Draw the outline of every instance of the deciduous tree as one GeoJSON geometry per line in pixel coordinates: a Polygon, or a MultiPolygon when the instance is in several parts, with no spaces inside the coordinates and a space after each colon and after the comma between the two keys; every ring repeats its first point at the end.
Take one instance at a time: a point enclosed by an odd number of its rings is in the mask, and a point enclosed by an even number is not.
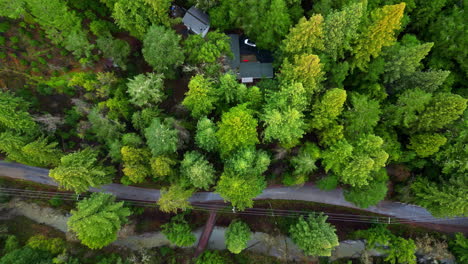
{"type": "Polygon", "coordinates": [[[161,195],[157,203],[159,207],[163,212],[170,213],[170,212],[175,213],[180,209],[183,211],[193,208],[188,200],[192,195],[194,191],[193,189],[187,189],[179,184],[175,184],[167,188],[161,188],[161,195]]]}
{"type": "Polygon", "coordinates": [[[239,210],[243,210],[246,208],[253,206],[253,201],[252,199],[260,194],[266,186],[266,183],[263,177],[261,176],[244,177],[233,174],[229,172],[224,172],[221,176],[219,180],[215,189],[217,193],[219,193],[224,200],[231,202],[232,206],[239,210]]]}
{"type": "Polygon", "coordinates": [[[184,49],[187,58],[187,62],[195,64],[206,63],[213,63],[217,61],[222,55],[231,55],[231,51],[229,38],[226,34],[215,31],[210,31],[205,37],[201,37],[201,36],[197,34],[189,35],[187,39],[184,42],[184,49]]]}
{"type": "Polygon", "coordinates": [[[264,138],[265,142],[271,142],[274,140],[278,140],[280,144],[284,147],[288,149],[293,147],[299,144],[300,140],[305,133],[305,126],[304,117],[303,113],[293,108],[289,108],[283,111],[275,109],[271,110],[267,109],[262,118],[265,123],[264,138]]]}
{"type": "Polygon", "coordinates": [[[70,212],[72,214],[67,223],[70,230],[74,231],[82,243],[92,249],[99,249],[109,244],[117,239],[117,233],[123,224],[127,222],[127,218],[131,213],[128,208],[123,207],[123,202],[115,202],[115,196],[105,193],[94,193],[89,197],[77,203],[77,209],[70,212]]]}
{"type": "Polygon", "coordinates": [[[197,125],[197,129],[195,137],[195,142],[197,146],[209,152],[217,150],[219,146],[219,143],[216,134],[217,129],[216,126],[213,121],[212,121],[206,117],[202,117],[198,122],[197,125]]]}
{"type": "Polygon", "coordinates": [[[134,183],[140,183],[144,181],[148,177],[151,175],[151,170],[149,164],[151,154],[149,150],[144,148],[136,148],[129,146],[125,146],[121,148],[121,152],[123,164],[123,169],[122,171],[129,180],[134,183]]]}

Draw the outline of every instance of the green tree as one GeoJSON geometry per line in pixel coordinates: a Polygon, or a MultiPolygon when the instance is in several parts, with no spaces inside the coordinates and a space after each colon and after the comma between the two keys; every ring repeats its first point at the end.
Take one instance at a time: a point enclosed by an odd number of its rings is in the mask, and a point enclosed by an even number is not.
{"type": "Polygon", "coordinates": [[[215,177],[215,170],[212,164],[211,164],[205,159],[203,155],[195,151],[194,151],[184,153],[184,159],[182,160],[180,169],[182,177],[189,179],[191,183],[194,187],[203,189],[208,190],[210,186],[214,183],[215,177]]]}
{"type": "Polygon", "coordinates": [[[422,134],[412,135],[410,138],[410,144],[406,147],[415,151],[417,155],[423,158],[430,156],[439,151],[439,148],[447,142],[446,138],[439,134],[435,133],[433,134],[422,134]]]}
{"type": "Polygon", "coordinates": [[[154,118],[151,123],[149,127],[145,129],[145,136],[147,140],[147,144],[151,151],[154,157],[161,155],[174,153],[177,149],[179,139],[178,138],[178,132],[167,124],[167,122],[163,122],[158,118],[154,118]]]}
{"type": "Polygon", "coordinates": [[[429,52],[432,47],[434,43],[418,44],[415,36],[405,35],[402,40],[401,43],[397,43],[385,50],[383,56],[385,60],[384,72],[383,76],[384,78],[384,82],[394,82],[394,81],[404,77],[409,76],[417,70],[421,65],[421,60],[425,58],[429,52]]]}
{"type": "Polygon", "coordinates": [[[411,184],[410,188],[414,196],[412,201],[421,206],[426,208],[432,214],[437,217],[443,217],[468,216],[468,202],[466,198],[468,194],[466,186],[468,182],[468,177],[464,177],[456,178],[452,178],[447,182],[441,184],[437,184],[421,177],[411,184]]]}
{"type": "Polygon", "coordinates": [[[224,264],[226,261],[226,259],[220,255],[218,251],[215,251],[205,250],[197,259],[195,263],[196,264],[224,264]]]}
{"type": "Polygon", "coordinates": [[[311,54],[295,55],[293,63],[290,63],[288,59],[285,59],[282,66],[280,78],[282,82],[287,83],[301,83],[309,96],[315,93],[320,90],[320,83],[323,79],[324,73],[322,70],[323,66],[320,62],[320,58],[316,55],[311,54]]]}
{"type": "Polygon", "coordinates": [[[371,58],[379,56],[383,47],[392,45],[395,41],[395,31],[400,29],[401,25],[401,21],[406,4],[404,2],[394,5],[387,5],[372,11],[371,15],[370,24],[359,37],[353,51],[355,58],[354,65],[363,70],[367,68],[367,65],[371,58]]]}
{"type": "Polygon", "coordinates": [[[49,176],[59,183],[60,186],[67,190],[72,190],[78,193],[85,192],[91,187],[97,187],[103,184],[110,183],[112,178],[111,173],[113,171],[99,164],[97,159],[98,153],[90,149],[89,148],[63,156],[60,160],[60,165],[56,168],[49,170],[49,176]]]}
{"type": "Polygon", "coordinates": [[[313,172],[319,167],[315,164],[320,157],[320,148],[314,144],[309,142],[305,142],[305,143],[300,149],[298,155],[291,158],[290,162],[294,169],[294,174],[299,175],[307,175],[313,172]]]}
{"type": "Polygon", "coordinates": [[[345,7],[340,11],[333,11],[326,16],[324,24],[324,42],[327,48],[323,50],[334,62],[338,59],[344,58],[344,51],[351,51],[353,49],[351,45],[358,37],[358,29],[365,11],[366,7],[364,3],[357,3],[345,7]]]}
{"type": "Polygon", "coordinates": [[[167,188],[162,188],[160,197],[157,203],[161,211],[168,213],[173,212],[171,213],[176,213],[180,209],[183,211],[193,208],[188,200],[193,194],[194,190],[190,189],[186,189],[179,184],[175,184],[167,188]]]}
{"type": "Polygon", "coordinates": [[[56,142],[49,143],[46,138],[39,138],[31,142],[29,137],[16,134],[17,133],[8,132],[0,133],[0,152],[4,152],[8,160],[10,160],[31,166],[44,167],[48,167],[57,166],[60,162],[60,158],[63,154],[57,147],[58,143],[56,142]]]}
{"type": "Polygon", "coordinates": [[[468,100],[456,94],[444,93],[439,93],[434,96],[431,103],[419,117],[417,123],[416,128],[421,131],[431,131],[442,128],[456,120],[462,115],[466,108],[468,100]]]}
{"type": "Polygon", "coordinates": [[[40,250],[33,249],[29,247],[23,247],[23,248],[15,250],[5,255],[0,258],[0,264],[31,264],[29,263],[45,264],[52,263],[52,257],[49,252],[47,252],[40,250]]]}
{"type": "Polygon", "coordinates": [[[114,38],[109,34],[108,36],[98,37],[96,41],[97,46],[102,52],[104,57],[110,59],[121,68],[126,71],[126,66],[131,49],[130,45],[127,41],[120,39],[114,38]]]}
{"type": "Polygon", "coordinates": [[[113,1],[101,0],[101,2],[105,2],[112,11],[112,16],[115,20],[117,25],[121,28],[129,32],[133,36],[137,38],[142,39],[145,34],[149,29],[151,25],[161,25],[169,26],[171,23],[168,12],[171,2],[167,0],[138,0],[134,1],[124,0],[117,0],[113,1]]]}
{"type": "Polygon", "coordinates": [[[304,117],[303,113],[293,108],[289,108],[283,111],[275,109],[271,110],[267,109],[262,117],[262,118],[265,123],[264,138],[265,142],[271,142],[274,140],[278,140],[281,145],[286,148],[289,149],[299,144],[300,140],[305,133],[305,124],[304,117]]]}
{"type": "Polygon", "coordinates": [[[109,144],[112,141],[121,137],[121,133],[125,130],[125,125],[115,120],[108,118],[108,116],[103,115],[98,106],[95,106],[89,113],[87,117],[91,125],[91,132],[93,132],[99,141],[109,144]]]}
{"type": "Polygon", "coordinates": [[[77,209],[70,212],[72,214],[67,223],[69,229],[75,233],[82,243],[92,249],[99,249],[109,244],[117,239],[117,233],[123,224],[127,222],[127,218],[131,213],[130,209],[123,207],[123,202],[115,202],[115,196],[105,193],[94,193],[88,198],[86,198],[77,203],[77,209]]]}
{"type": "Polygon", "coordinates": [[[184,42],[184,50],[187,58],[187,62],[195,64],[206,63],[213,63],[217,61],[222,55],[231,55],[231,52],[229,38],[226,34],[215,31],[210,31],[204,38],[197,34],[189,35],[187,39],[184,42]]]}
{"type": "Polygon", "coordinates": [[[417,87],[426,92],[431,93],[437,91],[440,87],[446,80],[449,75],[450,75],[450,71],[438,70],[430,70],[428,71],[417,71],[408,76],[402,78],[394,83],[394,89],[397,91],[404,90],[410,87],[417,87]]]}
{"type": "Polygon", "coordinates": [[[162,102],[166,97],[164,90],[164,76],[161,74],[148,73],[146,74],[140,74],[129,80],[127,84],[128,89],[127,91],[131,98],[131,102],[135,105],[141,107],[156,105],[162,102]]]}
{"type": "Polygon", "coordinates": [[[18,132],[29,134],[33,134],[37,132],[38,128],[31,115],[27,111],[30,104],[8,92],[0,91],[0,130],[9,129],[18,132]]]}
{"type": "Polygon", "coordinates": [[[328,126],[334,122],[341,113],[343,109],[343,105],[347,98],[346,91],[342,89],[335,88],[327,91],[320,100],[312,106],[312,114],[311,126],[315,129],[322,129],[328,126]]]}
{"type": "Polygon", "coordinates": [[[456,233],[455,236],[455,240],[451,243],[452,247],[452,251],[457,258],[457,260],[461,263],[468,261],[468,239],[461,233],[456,233]]]}
{"type": "Polygon", "coordinates": [[[238,254],[247,247],[247,244],[251,237],[251,233],[250,229],[247,224],[241,221],[232,221],[228,227],[225,233],[225,241],[227,249],[232,253],[238,254]]]}
{"type": "Polygon", "coordinates": [[[306,255],[315,256],[331,256],[332,249],[340,244],[339,243],[336,233],[336,229],[326,221],[328,217],[322,214],[317,215],[311,214],[305,219],[302,215],[296,224],[290,226],[289,232],[292,240],[299,248],[303,250],[306,255]]]}
{"type": "Polygon", "coordinates": [[[151,170],[149,166],[149,163],[151,155],[150,151],[144,148],[136,148],[129,146],[125,146],[121,148],[121,152],[123,164],[123,168],[122,171],[127,178],[133,183],[140,183],[144,181],[148,177],[151,175],[151,170]]]}
{"type": "Polygon", "coordinates": [[[412,239],[406,239],[399,237],[392,239],[392,244],[385,260],[392,264],[400,263],[413,264],[417,264],[415,253],[417,249],[416,245],[412,239]]]}
{"type": "Polygon", "coordinates": [[[242,176],[248,178],[253,177],[257,177],[263,174],[267,170],[270,163],[270,157],[266,152],[261,150],[257,150],[253,147],[249,147],[247,148],[242,148],[235,152],[226,159],[224,163],[225,167],[225,171],[229,171],[234,175],[242,176]]]}
{"type": "Polygon", "coordinates": [[[217,140],[216,133],[217,129],[216,126],[213,121],[212,121],[206,117],[202,117],[202,118],[198,120],[196,133],[195,138],[195,142],[197,146],[209,152],[217,150],[219,145],[218,138],[217,140]]]}
{"type": "Polygon", "coordinates": [[[221,121],[218,125],[218,130],[216,133],[218,139],[221,152],[222,153],[226,154],[234,150],[244,147],[252,146],[260,142],[257,137],[257,120],[252,115],[252,111],[248,109],[245,104],[231,108],[228,112],[223,113],[221,117],[221,121]]]}
{"type": "Polygon", "coordinates": [[[372,181],[366,186],[362,187],[352,188],[348,191],[345,191],[344,196],[347,201],[351,202],[361,208],[366,208],[376,205],[386,197],[388,191],[387,182],[385,181],[372,181]]]}
{"type": "Polygon", "coordinates": [[[5,240],[3,248],[3,254],[5,254],[5,255],[16,250],[20,248],[20,245],[18,240],[16,236],[12,235],[8,235],[6,239],[5,240]]]}
{"type": "Polygon", "coordinates": [[[195,75],[190,81],[188,86],[189,90],[186,92],[185,97],[182,104],[190,110],[193,118],[199,118],[210,113],[215,108],[215,104],[218,99],[218,95],[217,91],[214,87],[212,81],[202,75],[195,75]]]}
{"type": "Polygon", "coordinates": [[[381,109],[378,101],[371,99],[367,96],[356,93],[351,94],[351,100],[352,108],[349,110],[344,112],[343,116],[345,119],[345,130],[347,135],[351,138],[367,133],[371,133],[373,129],[377,124],[380,119],[381,109]]]}
{"type": "Polygon", "coordinates": [[[257,20],[258,25],[253,24],[244,26],[246,30],[247,35],[254,36],[257,45],[261,48],[272,49],[278,46],[282,39],[287,33],[289,29],[292,24],[285,0],[273,0],[265,2],[271,2],[265,6],[266,13],[262,14],[258,14],[264,18],[257,20]]]}
{"type": "Polygon", "coordinates": [[[171,221],[161,226],[163,234],[167,237],[169,241],[177,246],[182,247],[190,246],[194,244],[197,238],[193,234],[189,225],[185,219],[184,219],[182,213],[171,218],[171,221]]]}
{"type": "Polygon", "coordinates": [[[156,72],[164,74],[167,76],[174,76],[175,68],[182,64],[184,60],[184,55],[179,43],[181,38],[175,31],[161,26],[153,25],[148,30],[143,40],[143,46],[142,50],[143,56],[146,62],[153,67],[156,72]]]}
{"type": "Polygon", "coordinates": [[[286,53],[291,54],[299,55],[304,53],[309,54],[314,54],[318,51],[324,50],[323,18],[321,14],[319,14],[312,16],[308,19],[304,17],[301,18],[295,26],[291,28],[287,36],[283,41],[282,48],[286,53]]]}
{"type": "Polygon", "coordinates": [[[156,178],[161,178],[174,175],[175,173],[173,166],[177,164],[176,160],[164,155],[159,155],[161,156],[154,157],[150,159],[150,162],[153,175],[156,178]]]}
{"type": "Polygon", "coordinates": [[[260,194],[266,186],[266,183],[263,177],[261,176],[244,177],[233,174],[229,172],[224,172],[221,176],[218,182],[216,187],[216,191],[225,200],[231,202],[232,206],[239,210],[243,210],[246,208],[253,206],[253,199],[260,194]]]}
{"type": "Polygon", "coordinates": [[[418,88],[410,90],[404,91],[398,98],[396,104],[388,106],[385,112],[387,118],[389,123],[395,126],[398,126],[408,128],[414,125],[419,118],[420,113],[424,111],[427,105],[431,102],[432,98],[432,94],[426,92],[418,88]]]}
{"type": "Polygon", "coordinates": [[[62,252],[66,249],[66,244],[64,240],[60,238],[50,238],[43,235],[35,235],[31,237],[30,237],[27,242],[27,246],[36,249],[47,251],[54,255],[56,255],[62,252]]]}

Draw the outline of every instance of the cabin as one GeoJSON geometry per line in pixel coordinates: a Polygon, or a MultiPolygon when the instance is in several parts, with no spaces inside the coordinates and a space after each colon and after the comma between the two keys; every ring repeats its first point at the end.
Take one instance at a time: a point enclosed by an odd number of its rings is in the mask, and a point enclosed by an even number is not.
{"type": "Polygon", "coordinates": [[[273,58],[270,51],[258,49],[255,44],[250,41],[245,36],[241,36],[237,34],[229,34],[230,40],[231,50],[233,54],[233,58],[228,60],[231,68],[237,75],[238,79],[240,79],[242,83],[252,83],[254,80],[264,78],[273,78],[273,65],[272,67],[273,58]]]}
{"type": "Polygon", "coordinates": [[[198,34],[202,36],[203,37],[205,37],[209,30],[210,26],[210,20],[208,15],[199,9],[193,6],[189,8],[183,17],[182,21],[183,23],[191,33],[198,34]]]}

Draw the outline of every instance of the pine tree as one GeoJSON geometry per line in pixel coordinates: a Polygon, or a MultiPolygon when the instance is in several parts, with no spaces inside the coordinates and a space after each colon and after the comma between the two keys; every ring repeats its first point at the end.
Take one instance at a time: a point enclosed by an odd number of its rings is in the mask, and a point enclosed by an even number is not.
{"type": "Polygon", "coordinates": [[[238,254],[247,247],[247,243],[251,237],[251,233],[250,229],[247,224],[241,221],[232,221],[228,227],[225,233],[225,239],[226,247],[231,253],[238,254]]]}
{"type": "Polygon", "coordinates": [[[289,33],[283,41],[282,47],[283,51],[288,54],[297,55],[305,53],[306,54],[317,54],[317,51],[325,50],[324,49],[323,18],[321,14],[317,14],[309,18],[308,20],[304,17],[301,18],[295,26],[291,28],[289,33]]]}
{"type": "Polygon", "coordinates": [[[296,224],[292,225],[289,230],[292,240],[298,247],[304,251],[305,255],[316,256],[331,256],[332,249],[340,244],[339,243],[335,227],[326,222],[327,217],[322,214],[317,215],[311,214],[305,219],[302,215],[296,224]]]}
{"type": "Polygon", "coordinates": [[[208,190],[210,186],[214,183],[215,177],[215,170],[212,164],[211,164],[205,159],[203,155],[195,151],[193,151],[184,153],[184,159],[182,160],[180,170],[182,178],[183,177],[190,180],[190,182],[194,187],[203,189],[208,190]]]}
{"type": "Polygon", "coordinates": [[[180,185],[176,184],[171,186],[168,188],[162,188],[160,193],[160,197],[157,203],[161,211],[168,213],[176,213],[180,209],[183,211],[193,208],[188,200],[192,195],[194,191],[193,189],[186,189],[180,185]]]}
{"type": "Polygon", "coordinates": [[[117,239],[117,233],[123,224],[127,222],[127,218],[131,213],[128,208],[123,207],[123,202],[115,203],[115,196],[105,193],[94,193],[89,197],[77,203],[77,209],[70,212],[72,214],[67,223],[69,229],[75,232],[82,243],[92,249],[99,249],[109,244],[117,239]]]}
{"type": "Polygon", "coordinates": [[[121,152],[123,164],[124,169],[123,167],[122,171],[129,180],[134,183],[140,183],[144,181],[148,177],[152,174],[149,166],[151,154],[150,151],[144,148],[136,148],[128,146],[121,147],[121,152]]]}
{"type": "Polygon", "coordinates": [[[414,150],[418,156],[424,158],[432,155],[438,152],[440,147],[446,143],[447,139],[443,136],[439,134],[436,133],[432,134],[423,134],[411,135],[410,139],[410,143],[407,148],[414,150]]]}
{"type": "Polygon", "coordinates": [[[381,109],[378,101],[371,99],[367,96],[356,93],[351,94],[351,100],[352,108],[344,112],[343,115],[345,119],[345,128],[346,134],[348,138],[354,138],[367,133],[372,133],[373,129],[377,124],[380,119],[381,109]]]}
{"type": "Polygon", "coordinates": [[[435,94],[431,103],[419,117],[417,122],[416,129],[420,131],[431,131],[442,128],[456,120],[462,115],[466,108],[468,100],[456,94],[446,93],[435,94]]]}
{"type": "Polygon", "coordinates": [[[49,170],[49,176],[59,183],[60,186],[67,190],[72,190],[78,193],[86,192],[90,187],[97,187],[103,184],[110,183],[112,178],[110,169],[98,164],[97,153],[89,148],[63,156],[60,160],[60,165],[56,168],[49,170]]]}
{"type": "Polygon", "coordinates": [[[18,97],[16,97],[12,94],[7,92],[0,91],[0,129],[9,129],[18,132],[22,132],[26,134],[33,134],[37,133],[38,128],[36,124],[31,116],[27,111],[29,104],[22,99],[18,97]]]}
{"type": "Polygon", "coordinates": [[[202,75],[195,75],[190,81],[188,86],[189,88],[188,92],[186,92],[185,97],[182,103],[185,107],[191,111],[192,117],[197,118],[207,115],[215,108],[215,104],[218,99],[218,93],[210,79],[206,78],[202,75]]]}
{"type": "Polygon", "coordinates": [[[303,55],[299,55],[294,57],[293,63],[290,63],[287,58],[283,64],[280,77],[281,82],[286,84],[301,83],[309,96],[315,93],[320,90],[320,83],[323,79],[324,74],[322,71],[323,66],[320,62],[320,58],[316,55],[308,54],[310,55],[305,54],[303,55]]]}
{"type": "Polygon", "coordinates": [[[330,56],[333,61],[344,58],[344,52],[352,50],[351,44],[357,39],[359,26],[366,8],[364,3],[356,3],[343,8],[341,11],[334,11],[327,16],[324,23],[324,33],[326,49],[323,51],[330,56]]]}
{"type": "Polygon", "coordinates": [[[312,114],[311,127],[315,129],[322,129],[332,124],[335,119],[340,115],[343,109],[343,106],[347,98],[346,91],[342,89],[335,88],[327,91],[323,96],[319,102],[315,103],[312,107],[312,114]]]}
{"type": "Polygon", "coordinates": [[[371,13],[371,23],[359,37],[356,45],[353,49],[355,57],[354,65],[363,70],[367,69],[367,65],[371,58],[371,56],[375,58],[379,56],[383,47],[392,45],[395,41],[395,30],[399,30],[401,26],[401,21],[406,4],[403,2],[396,5],[387,5],[377,9],[371,13]]]}

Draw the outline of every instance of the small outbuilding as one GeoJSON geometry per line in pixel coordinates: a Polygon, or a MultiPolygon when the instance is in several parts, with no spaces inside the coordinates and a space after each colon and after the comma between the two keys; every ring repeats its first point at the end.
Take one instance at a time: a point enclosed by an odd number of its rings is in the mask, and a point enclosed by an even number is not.
{"type": "Polygon", "coordinates": [[[268,78],[273,78],[273,65],[272,67],[273,57],[269,51],[257,49],[255,45],[246,38],[236,34],[229,34],[232,54],[233,55],[232,59],[229,59],[229,64],[232,70],[236,73],[238,78],[244,83],[252,83],[255,79],[268,78]]]}
{"type": "Polygon", "coordinates": [[[208,15],[199,9],[193,6],[191,8],[187,10],[187,11],[183,17],[183,23],[192,33],[202,35],[200,36],[205,37],[209,30],[210,26],[210,20],[208,15]]]}

